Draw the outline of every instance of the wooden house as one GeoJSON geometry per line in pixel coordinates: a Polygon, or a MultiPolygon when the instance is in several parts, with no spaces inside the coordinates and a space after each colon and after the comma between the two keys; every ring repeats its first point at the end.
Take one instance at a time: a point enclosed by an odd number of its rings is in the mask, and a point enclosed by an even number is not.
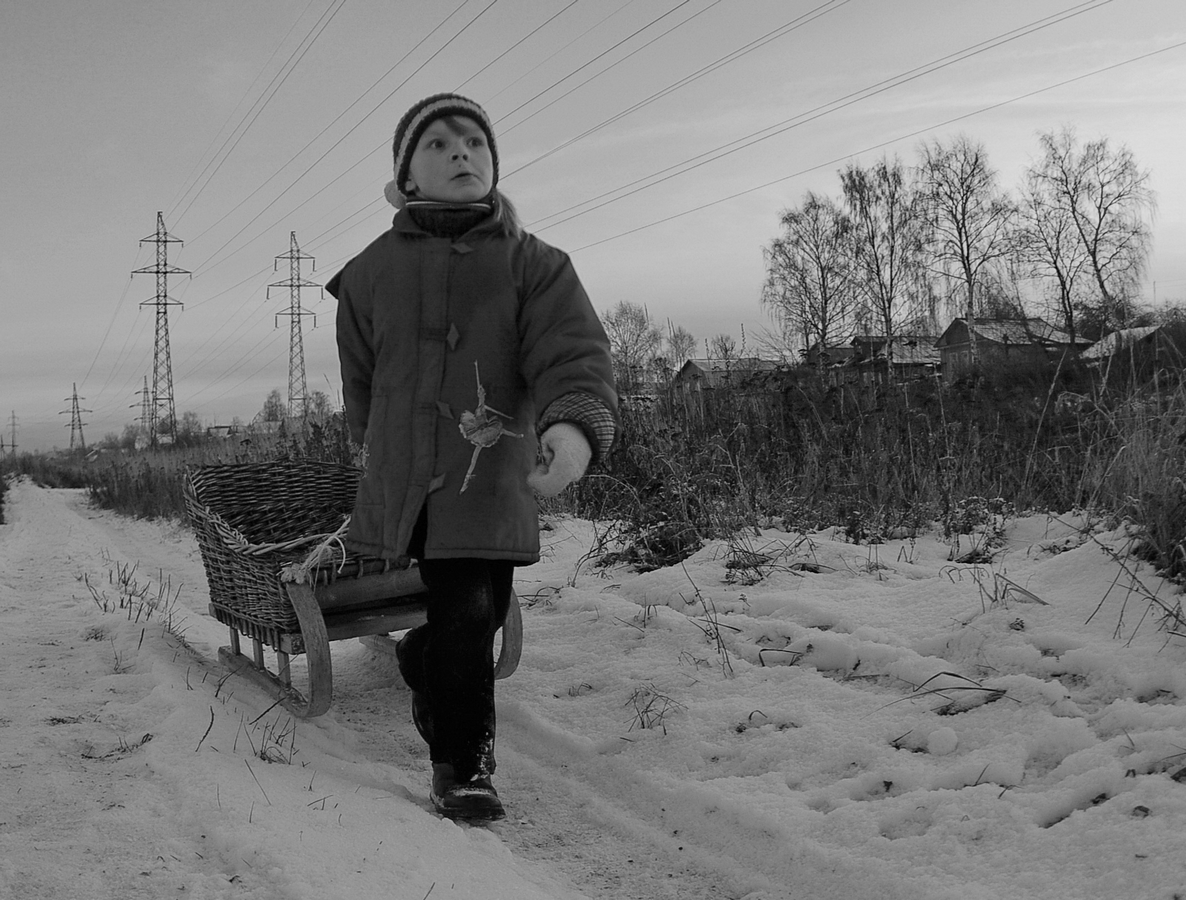
{"type": "Polygon", "coordinates": [[[818,340],[802,352],[805,366],[815,370],[825,370],[831,367],[843,365],[849,362],[854,356],[856,352],[855,346],[851,342],[822,344],[818,340]]]}
{"type": "Polygon", "coordinates": [[[1164,370],[1180,370],[1186,367],[1186,323],[1175,323],[1122,329],[1111,333],[1082,351],[1081,358],[1090,368],[1096,369],[1110,377],[1133,377],[1144,379],[1164,370]]]}
{"type": "Polygon", "coordinates": [[[974,335],[978,365],[983,369],[998,369],[1031,365],[1057,360],[1064,352],[1084,350],[1091,342],[1078,337],[1073,341],[1068,333],[1037,317],[1004,319],[975,318],[970,329],[967,319],[957,317],[938,339],[935,345],[939,353],[943,378],[947,381],[955,380],[972,369],[972,340],[974,335]]]}
{"type": "Polygon", "coordinates": [[[734,359],[718,359],[700,358],[687,360],[673,378],[671,384],[673,389],[684,394],[691,395],[722,387],[743,387],[756,375],[777,370],[779,366],[774,362],[753,357],[734,359]]]}

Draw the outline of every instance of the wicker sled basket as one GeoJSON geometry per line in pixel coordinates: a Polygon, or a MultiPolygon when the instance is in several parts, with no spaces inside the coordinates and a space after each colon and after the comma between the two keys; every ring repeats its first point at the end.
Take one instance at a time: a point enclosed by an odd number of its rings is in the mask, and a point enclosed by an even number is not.
{"type": "MultiPolygon", "coordinates": [[[[313,716],[326,712],[332,701],[332,667],[328,642],[360,636],[372,648],[390,651],[392,642],[379,636],[417,626],[425,621],[425,589],[415,566],[400,568],[384,560],[350,553],[341,542],[362,471],[354,467],[299,459],[261,463],[212,465],[187,472],[183,488],[187,512],[196,534],[209,585],[211,615],[230,628],[231,644],[219,650],[222,661],[278,696],[296,715],[313,716]],[[308,657],[308,687],[304,693],[292,685],[290,657],[303,652],[308,657]],[[277,653],[276,672],[269,671],[264,660],[265,644],[277,653]],[[250,658],[240,653],[240,634],[252,639],[254,652],[250,658]]],[[[511,603],[495,674],[504,678],[516,668],[521,648],[521,618],[517,601],[511,603]]]]}

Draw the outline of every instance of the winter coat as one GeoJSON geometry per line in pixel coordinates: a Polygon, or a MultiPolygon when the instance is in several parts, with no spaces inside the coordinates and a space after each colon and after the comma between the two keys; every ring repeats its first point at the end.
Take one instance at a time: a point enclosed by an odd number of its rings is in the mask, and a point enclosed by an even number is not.
{"type": "Polygon", "coordinates": [[[346,413],[352,439],[366,446],[367,458],[346,543],[359,553],[406,560],[413,528],[425,503],[429,513],[424,558],[482,557],[530,564],[539,558],[538,517],[535,496],[525,481],[537,458],[536,414],[562,395],[575,391],[591,394],[616,411],[608,339],[566,254],[530,235],[510,237],[489,217],[455,241],[428,234],[402,209],[387,231],[350,262],[326,286],[338,300],[337,333],[346,413]],[[459,431],[463,413],[479,413],[480,388],[492,422],[500,422],[506,431],[494,444],[478,451],[471,482],[461,491],[477,447],[459,431]]]}

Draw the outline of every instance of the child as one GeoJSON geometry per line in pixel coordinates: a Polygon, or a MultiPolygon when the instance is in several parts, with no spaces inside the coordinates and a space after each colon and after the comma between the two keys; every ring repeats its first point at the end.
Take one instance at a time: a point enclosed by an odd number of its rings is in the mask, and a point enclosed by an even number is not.
{"type": "Polygon", "coordinates": [[[431,798],[438,811],[451,818],[498,819],[505,813],[493,785],[495,728],[493,642],[512,599],[513,568],[539,559],[538,516],[534,493],[556,495],[609,450],[616,431],[616,399],[607,337],[566,254],[522,231],[511,203],[497,190],[498,155],[490,120],[478,103],[454,94],[437,94],[415,104],[398,123],[393,144],[395,177],[384,193],[397,209],[391,228],[345,266],[326,287],[338,299],[337,332],[346,413],[352,439],[365,446],[367,461],[346,539],[356,552],[403,562],[416,558],[429,594],[427,624],[409,632],[396,647],[400,670],[412,691],[414,722],[429,748],[433,767],[431,798]]]}

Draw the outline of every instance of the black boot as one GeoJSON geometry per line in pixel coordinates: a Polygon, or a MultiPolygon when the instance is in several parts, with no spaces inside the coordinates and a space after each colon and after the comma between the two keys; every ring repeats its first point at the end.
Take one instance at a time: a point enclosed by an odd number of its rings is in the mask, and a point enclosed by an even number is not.
{"type": "Polygon", "coordinates": [[[505,817],[505,811],[489,775],[477,775],[466,781],[459,781],[455,776],[454,767],[447,763],[434,763],[430,797],[437,811],[447,818],[474,821],[495,821],[505,817]]]}

